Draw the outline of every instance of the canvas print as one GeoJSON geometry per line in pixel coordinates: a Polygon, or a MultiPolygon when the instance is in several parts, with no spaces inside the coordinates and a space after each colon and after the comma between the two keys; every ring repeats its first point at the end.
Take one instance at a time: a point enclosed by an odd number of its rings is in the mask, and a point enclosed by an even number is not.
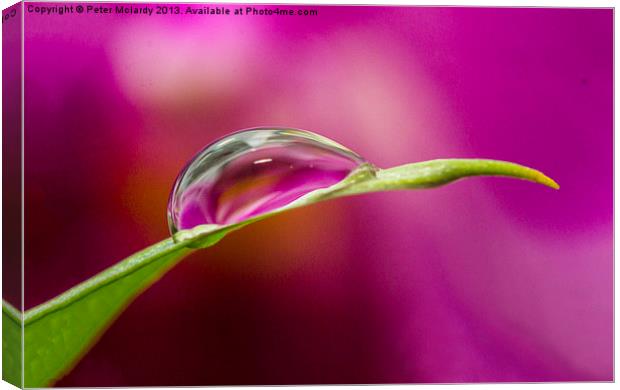
{"type": "Polygon", "coordinates": [[[85,387],[613,381],[613,8],[359,6],[274,4],[38,2],[23,1],[2,11],[3,172],[3,379],[19,387],[85,387]]]}

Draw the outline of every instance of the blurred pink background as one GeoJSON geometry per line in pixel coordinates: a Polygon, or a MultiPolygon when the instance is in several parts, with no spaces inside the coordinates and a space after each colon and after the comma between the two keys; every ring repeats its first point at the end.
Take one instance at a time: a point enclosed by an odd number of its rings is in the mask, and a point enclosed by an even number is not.
{"type": "Polygon", "coordinates": [[[177,385],[612,380],[612,244],[612,96],[612,9],[452,8],[308,6],[319,11],[315,17],[156,15],[40,15],[26,12],[25,27],[25,307],[31,308],[167,235],[165,211],[168,193],[179,170],[193,154],[216,138],[242,128],[273,125],[307,129],[337,140],[382,167],[435,158],[470,157],[505,159],[541,169],[561,184],[560,192],[525,182],[497,178],[473,179],[434,190],[372,194],[338,200],[287,213],[228,236],[218,245],[190,256],[135,301],[59,386],[177,385]]]}

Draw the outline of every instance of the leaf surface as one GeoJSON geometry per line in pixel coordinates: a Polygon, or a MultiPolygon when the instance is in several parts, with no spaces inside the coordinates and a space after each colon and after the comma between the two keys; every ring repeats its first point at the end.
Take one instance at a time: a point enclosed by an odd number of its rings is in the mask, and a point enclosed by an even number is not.
{"type": "MultiPolygon", "coordinates": [[[[49,301],[25,312],[23,317],[24,335],[24,378],[26,387],[42,387],[50,385],[73,367],[96,341],[112,322],[135,297],[162,276],[192,250],[213,245],[229,233],[246,225],[288,210],[343,196],[381,191],[437,187],[465,177],[476,176],[504,176],[527,180],[558,189],[558,184],[540,172],[517,164],[493,160],[449,159],[409,164],[382,170],[368,164],[360,167],[342,181],[330,187],[314,191],[281,208],[232,225],[203,225],[176,233],[174,239],[168,238],[131,256],[49,301]]],[[[3,339],[19,337],[20,313],[4,302],[3,313],[3,323],[7,321],[8,327],[3,327],[3,339]]],[[[19,360],[3,363],[4,377],[16,378],[21,376],[19,360]]],[[[17,346],[9,340],[10,348],[17,346]]]]}

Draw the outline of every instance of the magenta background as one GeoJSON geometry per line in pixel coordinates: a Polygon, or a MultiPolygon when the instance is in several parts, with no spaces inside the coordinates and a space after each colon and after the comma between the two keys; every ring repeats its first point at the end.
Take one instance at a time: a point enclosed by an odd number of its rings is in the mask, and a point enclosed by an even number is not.
{"type": "Polygon", "coordinates": [[[232,234],[216,246],[191,256],[135,301],[72,372],[57,384],[68,386],[606,380],[612,380],[612,147],[612,10],[561,9],[352,7],[320,7],[315,18],[84,15],[44,16],[25,14],[25,232],[25,307],[35,306],[167,234],[165,210],[169,188],[185,161],[208,142],[231,131],[254,126],[277,125],[313,130],[341,142],[380,166],[444,157],[481,157],[511,160],[541,169],[560,183],[561,191],[507,179],[476,179],[429,191],[372,194],[330,202],[282,215],[232,234]]]}
{"type": "Polygon", "coordinates": [[[16,308],[22,309],[21,301],[22,291],[21,220],[22,200],[21,191],[21,173],[18,168],[21,164],[21,132],[22,128],[21,117],[22,96],[21,73],[21,4],[19,3],[2,11],[3,16],[8,15],[9,19],[2,24],[2,74],[3,80],[2,95],[2,185],[2,226],[11,228],[4,228],[2,235],[2,299],[12,302],[16,308]]]}

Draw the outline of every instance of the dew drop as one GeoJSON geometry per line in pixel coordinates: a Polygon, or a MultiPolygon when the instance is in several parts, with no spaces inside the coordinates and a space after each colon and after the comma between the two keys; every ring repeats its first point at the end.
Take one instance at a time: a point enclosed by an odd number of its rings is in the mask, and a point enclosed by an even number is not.
{"type": "Polygon", "coordinates": [[[288,129],[258,128],[237,132],[220,139],[207,146],[188,163],[176,180],[169,200],[168,211],[169,228],[171,233],[205,224],[231,224],[282,207],[312,191],[338,183],[365,161],[362,157],[329,139],[307,131],[288,129]]]}

